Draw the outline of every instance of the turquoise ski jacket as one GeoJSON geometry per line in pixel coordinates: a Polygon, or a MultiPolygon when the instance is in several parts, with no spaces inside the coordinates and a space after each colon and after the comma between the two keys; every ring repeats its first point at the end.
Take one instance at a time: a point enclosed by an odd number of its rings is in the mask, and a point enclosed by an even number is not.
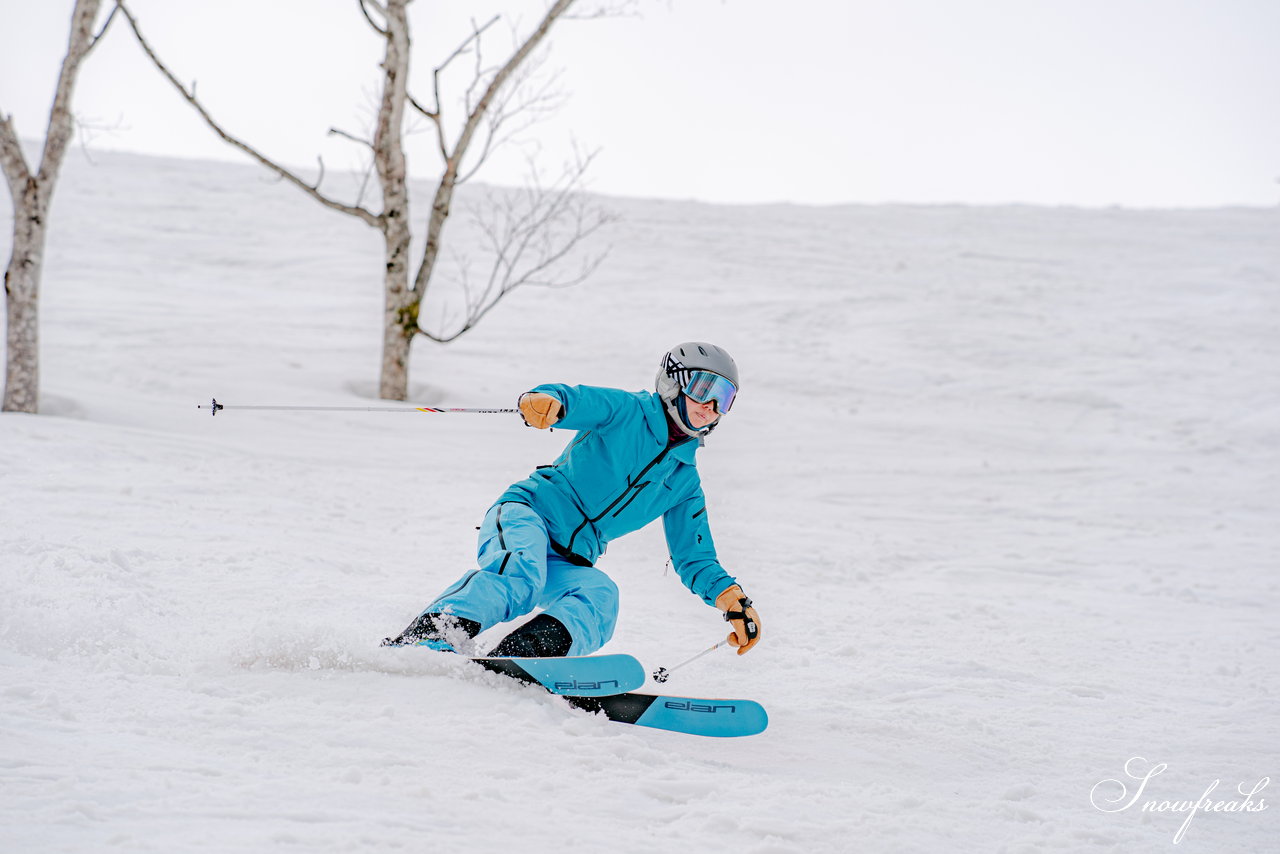
{"type": "Polygon", "coordinates": [[[515,502],[529,505],[545,519],[553,550],[577,565],[594,565],[611,540],[640,529],[661,516],[674,568],[687,588],[711,605],[720,593],[737,583],[718,562],[707,518],[705,500],[696,466],[697,440],[691,439],[669,446],[665,406],[656,392],[629,392],[609,388],[547,384],[531,390],[553,396],[565,409],[554,427],[578,432],[553,465],[540,466],[530,477],[510,487],[496,503],[515,502]]]}

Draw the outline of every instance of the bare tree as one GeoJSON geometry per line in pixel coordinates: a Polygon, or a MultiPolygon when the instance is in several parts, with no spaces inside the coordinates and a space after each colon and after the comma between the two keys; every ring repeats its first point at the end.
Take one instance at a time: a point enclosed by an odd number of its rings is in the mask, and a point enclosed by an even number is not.
{"type": "Polygon", "coordinates": [[[11,115],[0,112],[0,163],[13,200],[14,216],[11,254],[4,278],[7,316],[6,369],[3,410],[35,413],[39,405],[39,351],[38,302],[50,208],[58,175],[74,128],[71,106],[74,87],[82,63],[109,26],[113,12],[96,36],[92,32],[102,0],[76,0],[72,15],[68,49],[62,63],[39,166],[34,173],[28,165],[11,115]]]}
{"type": "Polygon", "coordinates": [[[426,107],[408,89],[411,42],[407,6],[413,0],[355,0],[366,21],[384,42],[381,89],[375,125],[369,140],[334,128],[329,132],[367,146],[382,198],[382,210],[376,213],[361,203],[346,204],[321,191],[324,168],[314,182],[307,181],[225,130],[202,105],[193,89],[183,85],[146,40],[123,0],[115,0],[148,57],[217,135],[326,206],[359,219],[383,233],[384,328],[379,393],[383,399],[407,400],[409,348],[418,335],[444,343],[468,331],[504,296],[523,284],[566,284],[584,279],[601,258],[589,259],[573,277],[556,279],[550,275],[580,242],[612,219],[608,214],[590,209],[578,191],[591,157],[579,157],[554,184],[526,193],[524,207],[497,206],[485,227],[496,260],[477,285],[464,267],[465,306],[454,328],[429,331],[420,321],[429,286],[438,273],[445,225],[451,213],[456,187],[473,175],[510,130],[511,119],[536,113],[550,98],[544,91],[527,95],[527,61],[576,0],[555,0],[500,66],[487,67],[482,60],[481,42],[496,18],[483,25],[473,25],[471,35],[433,71],[433,103],[426,107]],[[411,280],[409,255],[412,231],[404,140],[406,113],[417,112],[434,126],[442,167],[427,221],[423,255],[411,280]],[[464,56],[475,60],[472,81],[462,97],[464,115],[459,123],[448,123],[441,82],[446,68],[464,56]]]}

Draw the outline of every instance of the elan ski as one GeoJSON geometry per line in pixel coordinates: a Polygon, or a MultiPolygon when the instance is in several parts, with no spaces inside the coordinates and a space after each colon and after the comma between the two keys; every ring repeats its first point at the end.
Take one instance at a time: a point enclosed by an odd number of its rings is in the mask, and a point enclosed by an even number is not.
{"type": "Polygon", "coordinates": [[[619,694],[635,689],[644,684],[646,678],[643,666],[633,657],[624,653],[588,656],[536,658],[494,658],[478,657],[469,659],[487,670],[510,677],[527,684],[539,685],[552,694],[590,698],[619,694]]]}
{"type": "Polygon", "coordinates": [[[602,714],[611,721],[688,734],[713,737],[737,737],[754,735],[764,731],[769,723],[767,713],[759,703],[750,700],[697,698],[637,693],[632,690],[644,684],[646,677],[642,665],[633,657],[624,653],[573,657],[521,658],[460,656],[488,670],[561,696],[573,708],[595,714],[602,714]]]}
{"type": "Polygon", "coordinates": [[[764,731],[769,723],[765,708],[755,701],[738,699],[706,699],[634,693],[598,697],[566,696],[566,701],[575,708],[594,713],[601,713],[613,721],[696,735],[716,737],[737,737],[754,735],[764,731]]]}

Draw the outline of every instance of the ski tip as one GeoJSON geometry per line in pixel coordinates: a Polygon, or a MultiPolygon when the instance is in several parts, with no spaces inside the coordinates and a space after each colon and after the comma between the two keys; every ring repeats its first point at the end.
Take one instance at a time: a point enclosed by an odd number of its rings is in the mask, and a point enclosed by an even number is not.
{"type": "Polygon", "coordinates": [[[760,734],[768,728],[768,716],[766,710],[758,702],[747,700],[725,700],[676,697],[659,697],[637,723],[644,725],[709,737],[742,737],[760,734]]]}
{"type": "Polygon", "coordinates": [[[728,700],[673,697],[659,697],[636,723],[644,725],[709,737],[743,737],[763,733],[768,725],[768,716],[763,706],[752,700],[728,700]]]}
{"type": "Polygon", "coordinates": [[[768,726],[768,716],[763,706],[752,700],[695,698],[635,693],[596,698],[570,697],[571,705],[589,712],[602,713],[614,721],[687,734],[711,737],[741,737],[761,734],[768,726]]]}
{"type": "Polygon", "coordinates": [[[512,668],[517,668],[527,677],[526,681],[536,682],[551,693],[583,697],[599,697],[621,694],[642,686],[645,679],[644,669],[637,660],[628,655],[611,654],[591,656],[542,658],[477,659],[485,668],[493,670],[501,669],[509,675],[512,668]]]}

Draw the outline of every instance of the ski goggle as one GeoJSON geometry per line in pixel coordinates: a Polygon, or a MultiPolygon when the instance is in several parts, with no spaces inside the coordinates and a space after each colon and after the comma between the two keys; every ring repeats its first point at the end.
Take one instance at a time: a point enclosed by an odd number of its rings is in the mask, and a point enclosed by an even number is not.
{"type": "Polygon", "coordinates": [[[720,375],[709,371],[695,370],[691,374],[683,389],[683,393],[693,401],[702,404],[714,401],[718,412],[725,413],[729,411],[737,392],[737,388],[731,381],[720,375]]]}

